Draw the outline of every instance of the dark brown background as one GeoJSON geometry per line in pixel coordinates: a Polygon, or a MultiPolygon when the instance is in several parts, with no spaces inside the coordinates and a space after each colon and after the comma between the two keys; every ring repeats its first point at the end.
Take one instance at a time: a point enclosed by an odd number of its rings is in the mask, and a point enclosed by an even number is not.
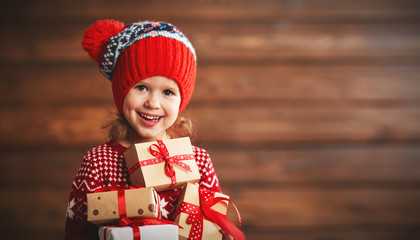
{"type": "Polygon", "coordinates": [[[0,235],[2,239],[62,239],[68,193],[82,157],[88,149],[105,141],[106,132],[98,128],[107,121],[113,102],[109,84],[83,50],[80,43],[85,28],[98,19],[113,18],[129,23],[139,20],[158,20],[171,22],[180,28],[192,41],[197,51],[199,61],[198,80],[193,98],[185,114],[194,118],[199,138],[194,142],[210,152],[225,193],[231,196],[242,213],[244,231],[249,239],[319,239],[325,240],[420,239],[420,26],[420,3],[415,0],[356,0],[350,1],[310,0],[151,1],[82,1],[38,0],[12,2],[1,8],[0,67],[1,71],[0,92],[1,115],[0,126],[0,209],[2,220],[0,235]]]}

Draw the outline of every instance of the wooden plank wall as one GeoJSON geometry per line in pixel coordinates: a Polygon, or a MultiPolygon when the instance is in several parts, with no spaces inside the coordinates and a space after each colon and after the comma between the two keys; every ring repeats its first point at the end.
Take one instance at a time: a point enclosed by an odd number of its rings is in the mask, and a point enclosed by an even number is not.
{"type": "Polygon", "coordinates": [[[88,149],[105,141],[106,133],[100,128],[108,119],[113,106],[109,83],[99,73],[96,65],[81,48],[80,42],[85,28],[98,19],[113,18],[129,23],[142,19],[167,21],[175,24],[190,38],[196,48],[199,60],[198,81],[194,95],[186,114],[195,120],[198,134],[195,144],[208,149],[225,192],[235,201],[242,214],[244,231],[249,239],[334,239],[339,240],[362,239],[420,239],[420,34],[420,3],[415,0],[315,0],[261,0],[137,1],[32,0],[12,2],[1,8],[0,68],[2,74],[0,84],[0,183],[1,239],[62,239],[69,190],[83,155],[88,149]]]}

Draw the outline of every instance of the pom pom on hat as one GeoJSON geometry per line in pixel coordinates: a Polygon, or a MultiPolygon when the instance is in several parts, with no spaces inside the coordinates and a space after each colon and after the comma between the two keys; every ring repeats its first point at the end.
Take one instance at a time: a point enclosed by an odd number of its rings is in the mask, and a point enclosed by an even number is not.
{"type": "Polygon", "coordinates": [[[103,51],[110,37],[118,34],[125,26],[123,22],[112,20],[106,19],[108,20],[100,20],[93,24],[85,31],[84,38],[82,42],[83,47],[88,53],[91,58],[98,63],[100,63],[102,57],[103,51]]]}

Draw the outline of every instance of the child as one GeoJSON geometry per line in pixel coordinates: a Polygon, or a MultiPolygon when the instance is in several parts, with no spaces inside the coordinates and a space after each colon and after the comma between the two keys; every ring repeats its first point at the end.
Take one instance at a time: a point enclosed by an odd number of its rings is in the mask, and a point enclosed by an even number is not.
{"type": "MultiPolygon", "coordinates": [[[[169,23],[147,22],[139,22],[124,26],[122,22],[111,20],[103,20],[95,23],[86,30],[82,44],[84,48],[93,59],[99,64],[100,70],[111,82],[114,99],[118,112],[114,121],[109,124],[109,141],[90,150],[84,157],[71,189],[66,218],[65,239],[98,239],[98,228],[87,221],[86,210],[86,194],[92,192],[96,189],[111,185],[127,186],[131,184],[123,153],[133,143],[152,141],[156,139],[165,139],[185,136],[192,132],[190,122],[178,116],[190,100],[196,77],[196,60],[195,51],[189,40],[175,27],[169,23]]],[[[206,151],[196,147],[192,147],[201,176],[199,185],[214,191],[220,192],[221,190],[210,159],[206,151]]],[[[181,188],[160,193],[163,217],[169,219],[173,211],[181,188]]]]}

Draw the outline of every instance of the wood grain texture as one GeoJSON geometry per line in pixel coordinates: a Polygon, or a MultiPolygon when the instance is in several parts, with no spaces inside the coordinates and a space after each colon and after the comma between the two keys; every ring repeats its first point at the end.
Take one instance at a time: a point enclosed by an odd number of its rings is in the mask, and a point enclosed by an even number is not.
{"type": "Polygon", "coordinates": [[[57,1],[45,0],[39,1],[26,1],[26,8],[20,8],[19,11],[14,12],[4,8],[1,16],[17,16],[24,19],[35,20],[46,20],[51,19],[63,21],[69,19],[100,19],[104,17],[135,21],[139,16],[145,19],[170,19],[174,21],[188,21],[235,22],[253,22],[286,20],[301,21],[378,21],[419,20],[419,3],[414,0],[380,0],[366,1],[360,0],[340,2],[340,4],[333,0],[319,0],[315,1],[307,0],[296,1],[282,0],[266,0],[254,1],[250,0],[236,1],[232,0],[224,1],[205,0],[195,1],[181,0],[176,2],[168,0],[148,1],[127,0],[123,4],[110,0],[100,1],[84,1],[80,0],[70,1],[61,0],[57,1]]]}
{"type": "Polygon", "coordinates": [[[351,225],[378,225],[389,226],[395,225],[417,227],[419,208],[413,205],[420,200],[420,193],[414,190],[410,191],[402,190],[393,191],[387,190],[373,190],[369,189],[365,190],[309,190],[301,191],[297,190],[267,191],[267,189],[255,189],[249,188],[240,194],[234,196],[244,219],[244,228],[248,224],[260,229],[274,229],[279,227],[287,229],[300,228],[319,226],[319,227],[351,225]],[[318,219],[324,219],[320,223],[318,219]],[[403,214],[404,218],[400,218],[403,214]]]}
{"type": "MultiPolygon", "coordinates": [[[[301,148],[294,149],[277,147],[273,149],[249,148],[228,149],[211,147],[207,149],[211,157],[222,187],[233,188],[237,185],[264,186],[275,186],[285,189],[316,187],[324,186],[330,188],[341,186],[349,187],[361,185],[372,187],[385,187],[396,188],[405,186],[412,187],[420,182],[420,162],[418,158],[420,150],[415,146],[384,145],[386,146],[321,147],[301,148]]],[[[24,185],[33,189],[43,188],[60,189],[65,189],[69,187],[79,167],[83,156],[88,150],[89,146],[81,148],[33,148],[20,151],[3,149],[0,154],[0,158],[9,160],[0,162],[0,186],[5,189],[18,189],[24,185]],[[47,167],[53,169],[47,176],[44,171],[47,167]],[[9,171],[12,169],[19,169],[19,171],[9,171]]]]}
{"type": "Polygon", "coordinates": [[[0,52],[0,118],[0,209],[4,216],[1,235],[3,239],[62,239],[70,186],[85,152],[106,140],[106,131],[100,129],[109,119],[114,106],[109,82],[99,73],[97,66],[82,49],[80,43],[85,29],[98,19],[113,18],[129,23],[140,19],[161,20],[173,23],[185,33],[193,43],[198,55],[198,75],[195,92],[188,108],[183,114],[194,119],[197,136],[195,144],[208,150],[224,191],[240,209],[247,239],[333,240],[420,239],[419,203],[420,197],[420,83],[420,3],[415,0],[372,0],[368,1],[302,0],[221,1],[213,0],[188,1],[152,0],[103,1],[30,0],[23,2],[10,2],[0,9],[0,52]]]}
{"type": "MultiPolygon", "coordinates": [[[[314,65],[305,66],[295,65],[241,66],[206,65],[199,67],[195,91],[191,100],[193,104],[205,104],[231,102],[245,103],[246,102],[267,102],[272,101],[279,105],[302,103],[326,105],[338,104],[357,105],[361,103],[374,104],[417,104],[420,100],[420,68],[413,66],[344,66],[314,65]]],[[[7,105],[39,106],[54,105],[96,105],[100,103],[113,103],[111,85],[109,81],[101,74],[96,66],[88,64],[65,65],[61,64],[51,64],[49,65],[30,65],[25,67],[25,71],[21,71],[22,65],[8,65],[0,67],[4,80],[0,82],[0,99],[2,104],[7,105]]]]}
{"type": "MultiPolygon", "coordinates": [[[[328,24],[310,23],[293,24],[288,22],[280,23],[192,23],[188,22],[179,26],[192,42],[197,52],[198,58],[201,63],[257,63],[261,64],[266,61],[286,63],[295,62],[312,63],[325,62],[329,63],[376,64],[407,62],[418,63],[420,56],[420,34],[417,30],[417,25],[405,24],[344,24],[332,23],[328,24]]],[[[0,39],[0,49],[3,53],[0,57],[0,61],[84,61],[89,60],[80,45],[84,31],[91,23],[80,24],[74,23],[24,23],[1,24],[1,31],[10,33],[9,37],[0,39]],[[18,31],[23,28],[27,31],[18,31]]]]}
{"type": "Polygon", "coordinates": [[[324,185],[334,187],[340,185],[346,186],[359,185],[379,185],[388,184],[389,188],[393,184],[400,186],[404,184],[414,184],[420,181],[420,162],[418,158],[420,150],[415,147],[388,146],[368,147],[335,147],[328,148],[322,147],[292,149],[279,147],[272,149],[255,149],[251,148],[245,149],[209,149],[216,170],[222,184],[230,184],[234,186],[237,183],[249,184],[256,183],[262,186],[270,184],[287,188],[324,185]]]}
{"type": "MultiPolygon", "coordinates": [[[[268,105],[263,108],[259,105],[239,106],[218,105],[191,108],[185,115],[193,119],[196,124],[198,139],[209,143],[230,144],[267,144],[317,142],[356,142],[361,143],[418,141],[420,137],[420,109],[411,107],[405,108],[333,108],[307,107],[295,109],[291,107],[280,108],[276,106],[268,105]]],[[[5,145],[13,145],[17,144],[26,145],[48,144],[78,146],[85,144],[98,144],[105,141],[107,133],[105,129],[99,129],[110,120],[111,115],[104,106],[86,107],[78,107],[48,108],[4,108],[0,110],[0,115],[8,117],[0,123],[0,142],[5,145]]]]}

